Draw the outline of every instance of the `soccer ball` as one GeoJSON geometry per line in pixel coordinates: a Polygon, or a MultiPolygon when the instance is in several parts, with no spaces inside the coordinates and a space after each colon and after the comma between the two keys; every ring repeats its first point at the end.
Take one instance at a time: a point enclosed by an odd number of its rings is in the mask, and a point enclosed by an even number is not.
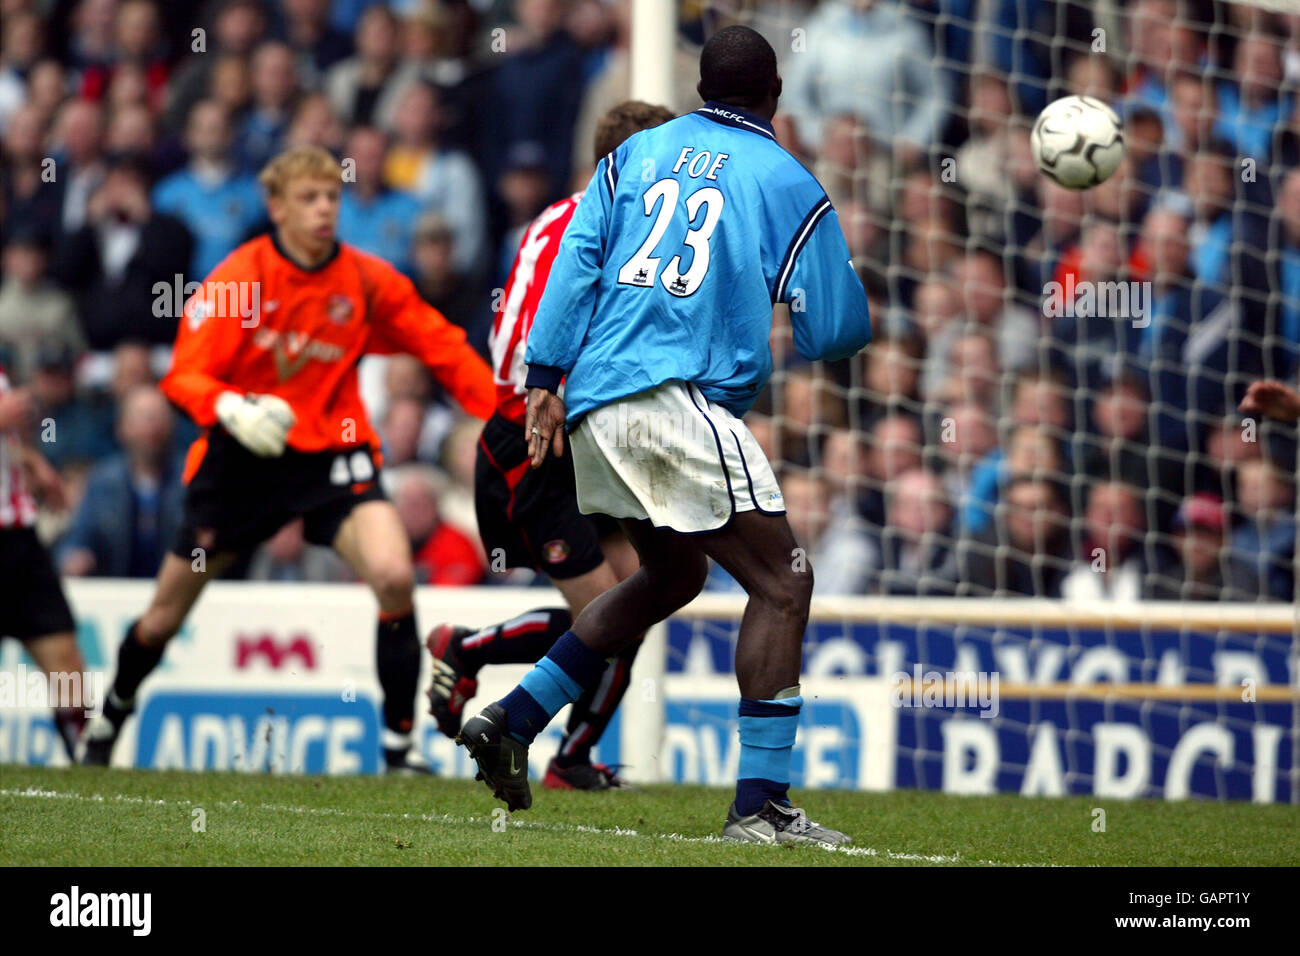
{"type": "Polygon", "coordinates": [[[1038,117],[1031,132],[1031,148],[1038,167],[1043,174],[1061,186],[1076,190],[1091,188],[1105,181],[1117,169],[1123,154],[1123,137],[1119,116],[1107,105],[1094,97],[1075,95],[1059,99],[1049,104],[1038,117]]]}

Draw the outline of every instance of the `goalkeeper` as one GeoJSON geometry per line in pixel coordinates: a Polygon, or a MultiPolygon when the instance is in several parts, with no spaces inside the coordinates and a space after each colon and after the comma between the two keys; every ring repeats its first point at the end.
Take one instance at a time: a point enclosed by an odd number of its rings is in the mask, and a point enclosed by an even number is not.
{"type": "Polygon", "coordinates": [[[380,447],[358,395],[357,364],[365,353],[408,352],[423,361],[446,390],[471,414],[486,419],[496,404],[490,369],[466,343],[464,333],[420,299],[410,280],[379,259],[342,244],[335,237],[342,183],[341,165],[323,149],[302,146],[276,157],[260,174],[275,232],[243,244],[220,263],[183,309],[171,370],[160,385],[166,395],[205,430],[189,451],[184,476],[188,488],[179,538],[159,569],[153,603],[128,629],[119,651],[116,674],[101,715],[88,724],[82,738],[82,762],[105,766],[142,682],[156,666],[208,581],[296,516],[303,517],[306,540],[333,547],[374,591],[379,603],[376,662],[383,697],[383,752],[389,772],[428,772],[410,752],[420,653],[413,607],[413,566],[408,539],[397,512],[379,487],[380,447]]]}

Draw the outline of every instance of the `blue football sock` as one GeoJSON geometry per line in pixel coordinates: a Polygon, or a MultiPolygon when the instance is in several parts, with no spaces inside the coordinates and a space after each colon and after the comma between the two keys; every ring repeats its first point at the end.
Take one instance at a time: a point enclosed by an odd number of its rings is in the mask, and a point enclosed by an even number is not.
{"type": "Polygon", "coordinates": [[[768,800],[788,804],[791,753],[795,740],[802,699],[797,693],[797,688],[790,688],[797,695],[773,700],[741,699],[739,709],[739,732],[741,747],[736,797],[736,811],[744,817],[758,812],[768,800]]]}
{"type": "Polygon", "coordinates": [[[570,629],[558,639],[544,658],[524,677],[519,686],[499,702],[507,712],[507,732],[522,743],[530,744],[564,706],[575,701],[599,682],[608,664],[607,660],[590,651],[570,629]]]}

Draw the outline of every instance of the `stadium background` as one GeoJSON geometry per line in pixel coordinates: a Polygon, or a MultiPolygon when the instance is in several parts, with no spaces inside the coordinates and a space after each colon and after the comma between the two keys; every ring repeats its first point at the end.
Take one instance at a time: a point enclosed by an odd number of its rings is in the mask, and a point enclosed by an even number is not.
{"type": "MultiPolygon", "coordinates": [[[[870,299],[877,341],[857,360],[809,365],[793,354],[787,316],[776,312],[772,342],[777,374],[748,423],[780,470],[794,529],[817,572],[817,602],[806,662],[811,679],[830,681],[804,720],[795,782],[818,786],[924,786],[956,791],[1086,792],[1300,801],[1293,601],[1296,586],[1295,429],[1234,413],[1248,383],[1263,376],[1295,382],[1300,322],[1300,16],[1276,4],[990,0],[659,3],[639,6],[673,41],[656,79],[677,112],[693,107],[698,45],[716,27],[738,21],[764,32],[778,52],[786,85],[776,126],[783,143],[813,168],[835,203],[870,299]],[[1112,103],[1124,119],[1127,156],[1103,187],[1073,194],[1039,177],[1028,151],[1029,125],[1046,101],[1083,92],[1112,103]],[[999,716],[982,721],[973,707],[890,708],[885,679],[914,665],[947,673],[998,672],[1011,686],[999,716]],[[1151,290],[1146,311],[1044,314],[1051,284],[1151,290]]],[[[69,480],[73,507],[40,523],[68,580],[90,666],[104,663],[143,586],[78,586],[77,577],[151,578],[176,517],[178,453],[193,434],[156,393],[176,321],[155,309],[156,283],[198,280],[237,242],[265,228],[252,174],[283,145],[318,143],[355,162],[340,238],[389,258],[481,347],[523,225],[548,202],[586,183],[594,118],[632,90],[631,15],[628,2],[220,2],[205,8],[134,0],[5,1],[0,60],[0,120],[5,166],[0,342],[4,365],[39,406],[31,437],[69,480]]],[[[190,622],[209,657],[179,659],[146,690],[185,722],[183,766],[234,766],[234,748],[205,744],[192,728],[234,705],[203,697],[192,679],[225,668],[213,692],[291,694],[295,634],[320,651],[320,687],[355,678],[364,703],[367,642],[305,609],[323,592],[366,608],[354,588],[219,592],[190,622]]],[[[417,365],[401,359],[366,361],[364,394],[384,441],[390,484],[430,585],[527,586],[527,576],[495,574],[477,548],[470,503],[475,425],[457,418],[417,365]]],[[[670,746],[640,776],[722,783],[734,733],[725,678],[739,605],[724,574],[712,575],[714,597],[655,636],[666,651],[632,687],[670,746]]],[[[259,582],[343,581],[343,568],[290,526],[233,573],[259,582]]],[[[36,712],[0,712],[2,756],[32,763],[60,759],[36,712]]],[[[454,599],[490,619],[525,593],[422,592],[421,623],[428,627],[454,599]]],[[[309,747],[282,769],[372,770],[309,747]]],[[[611,737],[642,756],[656,746],[620,727],[611,737]]],[[[333,719],[324,704],[301,703],[298,717],[333,719]]],[[[5,641],[0,666],[20,666],[18,647],[5,641]]]]}

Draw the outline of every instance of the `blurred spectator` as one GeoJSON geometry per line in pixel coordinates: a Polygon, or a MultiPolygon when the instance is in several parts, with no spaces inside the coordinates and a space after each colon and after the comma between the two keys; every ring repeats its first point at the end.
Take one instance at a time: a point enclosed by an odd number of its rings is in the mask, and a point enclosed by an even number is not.
{"type": "Polygon", "coordinates": [[[282,7],[284,19],[284,39],[296,60],[296,68],[303,70],[305,78],[314,86],[336,63],[348,56],[353,42],[346,32],[330,23],[330,0],[284,0],[282,7]]]}
{"type": "Polygon", "coordinates": [[[305,541],[302,518],[295,518],[255,550],[246,575],[249,580],[277,582],[336,582],[353,580],[354,576],[344,561],[330,548],[310,544],[305,541]]]}
{"type": "Polygon", "coordinates": [[[433,469],[420,466],[402,466],[389,472],[393,500],[411,542],[417,582],[438,585],[465,586],[481,583],[486,575],[486,566],[478,546],[469,536],[442,520],[439,513],[437,476],[433,469]]]}
{"type": "Polygon", "coordinates": [[[1236,504],[1244,519],[1232,533],[1230,546],[1233,556],[1246,569],[1240,580],[1241,587],[1253,597],[1279,601],[1292,601],[1294,597],[1294,579],[1293,562],[1296,546],[1297,529],[1294,485],[1277,466],[1262,458],[1240,463],[1236,470],[1236,504]]]}
{"type": "Polygon", "coordinates": [[[926,149],[939,136],[950,91],[932,60],[932,44],[925,32],[894,0],[824,0],[806,21],[807,51],[791,57],[784,71],[785,86],[784,107],[794,119],[802,144],[814,153],[821,148],[827,120],[847,113],[861,118],[873,138],[886,150],[897,150],[905,161],[926,149]]]}
{"type": "MultiPolygon", "coordinates": [[[[1012,121],[1015,115],[1006,81],[993,73],[981,72],[970,79],[970,103],[968,113],[969,136],[955,154],[957,180],[965,187],[967,215],[973,234],[983,238],[994,238],[1005,235],[1006,227],[1002,221],[1006,214],[1007,204],[1014,199],[1019,185],[1016,177],[1007,175],[1016,148],[1014,143],[1016,127],[1012,121]]],[[[1033,168],[1030,176],[1037,178],[1037,169],[1033,168]]]]}
{"type": "Polygon", "coordinates": [[[304,95],[298,102],[286,135],[285,149],[307,145],[318,146],[336,153],[341,150],[345,133],[343,126],[334,114],[327,97],[318,93],[304,95]]]}
{"type": "Polygon", "coordinates": [[[958,319],[962,304],[958,293],[948,281],[937,276],[918,285],[915,293],[912,320],[925,339],[925,359],[921,381],[921,393],[928,400],[936,400],[948,375],[948,355],[946,351],[952,340],[960,332],[958,319]]]}
{"type": "Polygon", "coordinates": [[[58,179],[62,181],[61,211],[59,225],[63,231],[72,232],[80,228],[87,219],[90,199],[106,175],[102,152],[104,130],[101,110],[96,104],[83,100],[69,100],[60,109],[55,121],[53,143],[58,179]]]}
{"type": "Polygon", "coordinates": [[[1090,5],[1071,3],[1061,4],[1051,0],[990,0],[984,13],[986,29],[982,38],[985,47],[982,58],[1011,80],[1013,101],[1024,116],[1035,117],[1052,98],[1064,92],[1053,87],[1053,71],[1058,68],[1060,48],[1091,49],[1093,21],[1090,5]]]}
{"type": "Polygon", "coordinates": [[[833,387],[814,366],[800,365],[787,370],[783,380],[778,419],[781,428],[780,439],[781,457],[788,463],[803,467],[811,467],[826,430],[845,426],[843,405],[832,392],[833,387]]]}
{"type": "Polygon", "coordinates": [[[158,109],[162,106],[170,71],[160,27],[159,11],[152,0],[122,0],[116,6],[113,27],[113,46],[108,59],[89,64],[82,72],[79,95],[90,100],[102,100],[118,72],[126,70],[138,71],[144,82],[151,108],[158,109]]]}
{"type": "MultiPolygon", "coordinates": [[[[1058,483],[1068,478],[1065,459],[1060,442],[1039,425],[1023,424],[1015,427],[1005,444],[1005,454],[1001,447],[995,448],[971,470],[966,504],[961,514],[961,522],[967,534],[979,535],[992,525],[996,506],[1012,482],[1026,476],[1040,480],[1058,483]]],[[[1058,484],[1052,490],[1058,498],[1061,492],[1058,484]]]]}
{"type": "Polygon", "coordinates": [[[991,516],[991,503],[976,497],[974,481],[976,474],[994,465],[1001,456],[998,446],[995,417],[987,406],[969,400],[960,400],[947,408],[939,430],[939,448],[948,466],[944,476],[946,493],[956,513],[955,532],[966,535],[970,530],[966,525],[966,517],[985,512],[984,518],[976,517],[976,525],[984,525],[991,516]]]}
{"type": "Polygon", "coordinates": [[[204,46],[200,49],[190,48],[188,56],[173,76],[168,86],[168,97],[164,115],[165,127],[174,132],[180,132],[187,124],[195,104],[211,95],[211,71],[222,56],[231,56],[246,59],[265,35],[267,24],[262,4],[257,0],[221,0],[210,23],[198,23],[198,27],[205,29],[204,46]]]}
{"type": "Polygon", "coordinates": [[[1180,17],[1180,7],[1174,0],[1136,0],[1129,11],[1128,21],[1129,73],[1126,84],[1126,97],[1129,101],[1155,110],[1162,115],[1167,129],[1170,125],[1167,120],[1171,78],[1183,72],[1198,69],[1201,60],[1200,38],[1184,17],[1180,17]]]}
{"type": "Polygon", "coordinates": [[[1039,425],[1045,427],[1050,434],[1062,442],[1069,437],[1072,425],[1071,404],[1072,391],[1059,373],[1025,369],[1017,375],[1012,385],[1009,411],[1012,424],[1018,425],[1039,425]]]}
{"type": "Polygon", "coordinates": [[[1118,99],[1121,82],[1118,67],[1109,57],[1091,50],[1087,53],[1079,52],[1068,57],[1065,68],[1065,89],[1061,92],[1071,95],[1088,96],[1113,105],[1118,99]]]}
{"type": "Polygon", "coordinates": [[[486,249],[486,214],[479,177],[472,162],[464,154],[442,148],[440,137],[442,118],[438,94],[434,87],[422,83],[408,87],[400,96],[394,122],[394,142],[387,155],[384,172],[387,185],[414,196],[427,211],[437,212],[455,232],[457,267],[466,274],[476,275],[486,249]]]}
{"type": "Polygon", "coordinates": [[[357,127],[348,138],[344,155],[353,162],[354,179],[345,185],[340,204],[337,232],[340,239],[387,261],[408,275],[413,275],[412,240],[421,205],[408,194],[389,189],[384,185],[383,174],[387,144],[385,136],[374,128],[357,127]]]}
{"type": "Polygon", "coordinates": [[[388,403],[380,428],[383,441],[384,462],[386,466],[398,466],[418,460],[421,431],[425,420],[425,407],[423,403],[411,397],[398,397],[388,403]]]}
{"type": "MultiPolygon", "coordinates": [[[[53,59],[46,58],[34,64],[27,75],[26,102],[35,107],[47,120],[55,115],[59,107],[69,96],[69,83],[63,64],[53,59]]],[[[1,134],[4,127],[0,127],[1,134]]]]}
{"type": "Polygon", "coordinates": [[[153,577],[177,533],[184,491],[177,462],[171,456],[172,411],[162,393],[150,386],[140,386],[129,392],[121,406],[116,432],[123,451],[100,462],[91,472],[77,515],[59,550],[60,571],[68,576],[153,577]]]}
{"type": "Polygon", "coordinates": [[[1015,596],[1060,597],[1062,581],[1068,569],[1068,522],[1058,485],[1049,480],[1022,474],[1012,480],[998,509],[1000,522],[990,522],[974,536],[957,542],[941,574],[953,583],[955,593],[960,596],[1015,596]]]}
{"type": "Polygon", "coordinates": [[[490,304],[469,277],[458,269],[455,253],[455,236],[449,225],[437,213],[425,215],[416,226],[412,250],[416,287],[422,298],[455,324],[464,329],[470,344],[486,357],[492,317],[490,304]]]}
{"type": "Polygon", "coordinates": [[[1149,457],[1150,447],[1146,426],[1149,398],[1146,382],[1140,373],[1130,368],[1124,368],[1102,385],[1093,398],[1091,412],[1091,430],[1075,432],[1075,458],[1078,472],[1089,479],[1100,483],[1118,481],[1137,487],[1151,487],[1155,482],[1149,457]]]}
{"type": "Polygon", "coordinates": [[[46,223],[50,229],[58,229],[62,210],[64,183],[56,176],[52,182],[49,175],[51,167],[45,151],[46,121],[36,106],[20,106],[11,117],[4,138],[4,175],[0,183],[3,199],[5,230],[11,229],[14,223],[46,223]]]}
{"type": "Polygon", "coordinates": [[[1224,547],[1227,527],[1223,500],[1216,496],[1202,493],[1189,497],[1182,502],[1173,524],[1176,563],[1151,580],[1145,596],[1153,600],[1237,600],[1253,598],[1254,594],[1238,590],[1245,583],[1248,572],[1224,547]]]}
{"type": "Polygon", "coordinates": [[[507,157],[498,186],[498,192],[505,206],[507,231],[500,247],[496,265],[496,275],[504,281],[509,274],[525,233],[531,223],[547,206],[551,192],[551,185],[547,170],[548,165],[544,150],[540,144],[521,142],[512,147],[507,157]]]}
{"type": "Polygon", "coordinates": [[[1141,241],[1144,255],[1149,265],[1152,284],[1152,300],[1141,335],[1140,354],[1149,362],[1152,398],[1160,415],[1158,428],[1160,441],[1175,448],[1189,447],[1187,411],[1192,405],[1186,393],[1187,383],[1183,350],[1191,329],[1191,321],[1199,310],[1193,311],[1193,288],[1189,264],[1190,246],[1187,239],[1188,221],[1175,210],[1158,206],[1149,211],[1143,222],[1141,241]]]}
{"type": "Polygon", "coordinates": [[[44,28],[40,16],[34,12],[20,9],[4,15],[3,39],[0,43],[0,135],[4,134],[11,116],[28,100],[27,77],[42,53],[44,42],[44,28]]]}
{"type": "Polygon", "coordinates": [[[212,69],[208,94],[205,99],[219,103],[225,110],[233,126],[241,123],[247,113],[252,97],[252,82],[249,59],[244,57],[228,55],[219,57],[212,69]]]}
{"type": "Polygon", "coordinates": [[[1149,307],[1144,296],[1147,286],[1127,281],[1125,236],[1112,220],[1098,220],[1084,229],[1076,255],[1064,258],[1057,274],[1057,285],[1048,295],[1054,318],[1051,326],[1052,346],[1058,362],[1066,368],[1078,387],[1095,390],[1099,385],[1103,363],[1118,356],[1135,356],[1141,347],[1143,310],[1149,307]]]}
{"type": "Polygon", "coordinates": [[[148,170],[154,179],[170,174],[185,164],[186,158],[181,142],[169,133],[160,132],[148,107],[142,104],[130,104],[113,111],[106,135],[106,146],[110,155],[131,158],[148,170]]]}
{"type": "Polygon", "coordinates": [[[47,277],[49,244],[35,223],[17,225],[4,245],[3,260],[3,282],[0,286],[0,361],[14,381],[25,384],[33,374],[41,348],[60,349],[77,355],[86,349],[72,298],[47,277]]]}
{"type": "Polygon", "coordinates": [[[983,329],[976,327],[954,339],[949,347],[948,377],[940,386],[934,398],[941,402],[973,402],[996,416],[998,409],[1000,371],[993,337],[983,329]]]}
{"type": "Polygon", "coordinates": [[[802,555],[793,555],[792,560],[802,560],[813,570],[816,593],[827,595],[864,594],[879,562],[878,551],[860,521],[832,522],[831,506],[825,481],[808,471],[793,469],[783,473],[780,482],[789,523],[802,555]]]}
{"type": "Polygon", "coordinates": [[[952,507],[939,476],[921,467],[905,472],[886,486],[886,525],[880,536],[880,558],[879,589],[884,594],[908,594],[919,595],[952,593],[955,586],[941,575],[952,545],[952,507]]]}
{"type": "Polygon", "coordinates": [[[1170,166],[1162,169],[1162,183],[1176,187],[1181,184],[1184,157],[1194,154],[1211,143],[1217,121],[1217,107],[1207,79],[1198,72],[1185,72],[1175,76],[1170,89],[1169,121],[1164,124],[1165,150],[1170,156],[1170,166]]]}
{"type": "Polygon", "coordinates": [[[998,367],[1005,369],[1018,369],[1034,361],[1041,320],[1027,307],[1013,300],[1007,281],[1004,264],[999,256],[986,250],[972,250],[962,259],[955,261],[950,269],[955,287],[965,307],[963,319],[979,328],[986,329],[996,339],[998,367]]]}
{"type": "Polygon", "coordinates": [[[397,77],[399,46],[397,17],[385,6],[371,6],[365,11],[356,27],[356,54],[333,66],[326,77],[325,88],[335,113],[345,124],[374,125],[381,116],[391,115],[396,97],[403,92],[397,77]]]}
{"type": "Polygon", "coordinates": [[[1062,584],[1062,596],[1069,601],[1093,604],[1106,601],[1135,602],[1141,598],[1146,565],[1141,554],[1146,523],[1143,516],[1141,493],[1123,482],[1113,481],[1093,485],[1087,497],[1082,546],[1062,584]]]}
{"type": "Polygon", "coordinates": [[[81,0],[75,7],[69,19],[72,35],[67,41],[67,58],[71,67],[78,72],[108,65],[112,61],[115,38],[115,14],[118,0],[81,0]]]}
{"type": "Polygon", "coordinates": [[[363,372],[363,376],[375,376],[379,378],[378,400],[366,406],[376,420],[384,420],[391,405],[399,400],[408,399],[415,401],[423,411],[416,446],[416,457],[423,462],[435,462],[442,443],[454,424],[454,416],[446,404],[434,400],[434,386],[426,368],[411,356],[403,354],[379,357],[363,372]]]}
{"type": "MultiPolygon", "coordinates": [[[[890,412],[906,411],[914,414],[920,410],[919,388],[925,351],[925,340],[915,333],[897,332],[876,337],[863,354],[862,393],[859,398],[859,427],[866,433],[880,417],[890,412]]],[[[873,325],[879,314],[873,312],[873,325]]]]}
{"type": "Polygon", "coordinates": [[[831,118],[827,123],[823,146],[813,167],[813,172],[836,207],[843,210],[850,208],[859,194],[867,199],[866,208],[881,212],[888,207],[888,187],[890,175],[890,158],[882,153],[869,137],[866,128],[856,115],[847,114],[831,118]]]}
{"type": "Polygon", "coordinates": [[[113,434],[114,413],[111,407],[96,396],[81,396],[76,393],[74,373],[76,356],[67,346],[56,343],[42,348],[36,356],[35,370],[30,379],[30,392],[35,408],[32,443],[60,472],[70,464],[94,462],[114,453],[116,449],[113,434]]]}
{"type": "Polygon", "coordinates": [[[1253,157],[1261,164],[1268,162],[1275,125],[1286,115],[1287,102],[1279,90],[1283,76],[1282,45],[1277,38],[1259,30],[1251,30],[1237,40],[1232,71],[1217,86],[1218,119],[1215,128],[1215,133],[1234,145],[1240,155],[1253,157]]]}
{"type": "Polygon", "coordinates": [[[249,172],[258,172],[276,155],[283,150],[293,105],[299,91],[294,58],[290,47],[277,43],[261,45],[252,57],[251,74],[252,103],[248,113],[238,120],[234,141],[234,154],[238,167],[249,172]]]}
{"type": "Polygon", "coordinates": [[[484,128],[487,137],[483,151],[488,182],[498,182],[505,171],[507,157],[518,143],[535,143],[540,146],[550,191],[543,199],[543,205],[561,198],[568,190],[572,165],[573,137],[584,81],[582,52],[563,29],[566,6],[561,0],[517,0],[514,11],[516,20],[506,31],[503,55],[493,74],[487,107],[495,122],[484,128]]]}
{"type": "Polygon", "coordinates": [[[868,456],[867,489],[859,504],[863,516],[873,527],[880,527],[886,523],[885,497],[889,485],[905,474],[920,468],[923,462],[924,435],[919,418],[903,413],[891,413],[878,419],[867,435],[868,456]]]}
{"type": "Polygon", "coordinates": [[[162,180],[154,190],[153,201],[159,211],[173,215],[186,224],[196,241],[188,269],[188,281],[201,281],[264,219],[263,198],[255,177],[238,171],[233,158],[230,118],[222,105],[207,99],[195,105],[187,125],[186,144],[191,159],[186,167],[162,180]]]}
{"type": "Polygon", "coordinates": [[[170,345],[175,337],[177,319],[173,309],[159,307],[154,285],[185,274],[190,265],[194,243],[183,221],[155,210],[149,202],[147,173],[132,159],[116,161],[88,205],[85,225],[68,236],[57,252],[53,272],[65,286],[77,295],[83,328],[91,349],[111,349],[119,342],[128,339],[170,345]]]}

